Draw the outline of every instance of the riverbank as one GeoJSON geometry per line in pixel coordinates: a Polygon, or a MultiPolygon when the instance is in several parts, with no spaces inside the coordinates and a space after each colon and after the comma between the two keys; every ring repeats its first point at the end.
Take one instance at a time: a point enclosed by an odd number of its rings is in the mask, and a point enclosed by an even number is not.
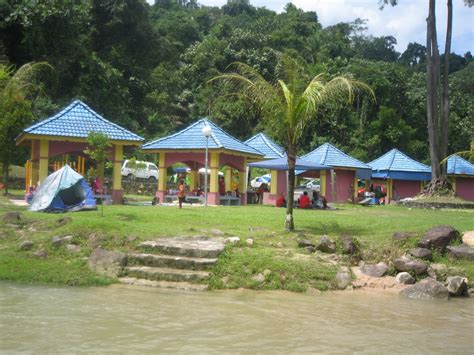
{"type": "MultiPolygon", "coordinates": [[[[100,210],[96,211],[61,214],[29,213],[25,208],[14,206],[2,197],[0,201],[0,218],[10,211],[20,211],[21,219],[17,221],[3,221],[0,226],[0,279],[28,283],[48,283],[79,286],[114,284],[115,279],[97,275],[87,267],[87,258],[96,247],[124,253],[137,252],[142,241],[166,237],[207,235],[212,238],[224,238],[239,237],[239,242],[228,245],[211,271],[212,275],[208,282],[210,289],[225,289],[246,288],[260,290],[285,290],[303,292],[311,288],[325,291],[337,288],[336,276],[341,267],[352,267],[360,258],[367,263],[385,262],[389,267],[386,273],[395,276],[393,261],[415,245],[428,229],[440,224],[447,224],[462,232],[474,229],[474,210],[418,210],[395,206],[365,207],[342,205],[335,211],[295,210],[296,232],[288,233],[283,230],[285,210],[261,206],[200,208],[185,207],[181,210],[173,207],[145,206],[105,206],[103,217],[100,210]],[[336,253],[329,254],[301,246],[301,240],[317,245],[322,235],[327,235],[335,244],[336,253]],[[351,235],[361,251],[357,258],[343,253],[342,236],[351,235]],[[410,232],[412,237],[400,241],[394,240],[392,236],[395,232],[410,232]],[[21,246],[26,241],[32,242],[31,246],[21,246]]],[[[474,275],[473,261],[453,261],[434,252],[433,263],[445,265],[447,272],[473,279],[474,275]]]]}

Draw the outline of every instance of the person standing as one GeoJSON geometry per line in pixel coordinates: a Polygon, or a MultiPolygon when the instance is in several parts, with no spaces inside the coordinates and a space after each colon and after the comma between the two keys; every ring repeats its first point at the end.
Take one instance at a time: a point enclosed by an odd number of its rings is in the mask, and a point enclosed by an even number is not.
{"type": "Polygon", "coordinates": [[[181,210],[182,206],[182,205],[186,198],[186,187],[184,183],[184,180],[180,180],[178,187],[178,197],[179,207],[181,210]]]}

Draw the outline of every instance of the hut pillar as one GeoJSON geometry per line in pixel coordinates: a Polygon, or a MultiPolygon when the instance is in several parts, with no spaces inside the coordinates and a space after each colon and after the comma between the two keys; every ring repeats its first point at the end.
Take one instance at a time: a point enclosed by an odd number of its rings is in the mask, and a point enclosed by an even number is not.
{"type": "Polygon", "coordinates": [[[225,188],[226,192],[228,191],[232,191],[232,168],[228,166],[225,169],[225,188]]]}
{"type": "Polygon", "coordinates": [[[112,193],[112,199],[114,204],[121,204],[123,199],[122,178],[121,173],[121,169],[123,161],[123,145],[114,145],[113,169],[112,193]]]}
{"type": "Polygon", "coordinates": [[[210,157],[210,172],[209,187],[208,200],[208,204],[215,205],[219,205],[220,200],[219,199],[218,181],[219,163],[219,153],[211,152],[210,157]]]}
{"type": "Polygon", "coordinates": [[[189,187],[191,191],[196,190],[197,188],[197,171],[195,167],[193,167],[189,173],[189,187]]]}
{"type": "Polygon", "coordinates": [[[48,176],[49,154],[49,141],[44,139],[42,139],[41,141],[40,139],[39,150],[39,160],[38,179],[40,183],[44,181],[47,177],[48,176]]]}
{"type": "Polygon", "coordinates": [[[159,169],[158,182],[158,186],[156,194],[157,199],[161,203],[165,202],[166,189],[167,175],[167,169],[165,163],[165,154],[166,153],[162,152],[159,155],[159,161],[158,165],[159,169]]]}
{"type": "Polygon", "coordinates": [[[38,184],[39,180],[39,141],[37,140],[32,140],[31,143],[31,173],[30,177],[29,186],[35,186],[38,184]]]}
{"type": "Polygon", "coordinates": [[[326,178],[327,174],[326,170],[321,170],[320,173],[320,194],[325,197],[328,198],[328,197],[326,194],[326,178]]]}
{"type": "Polygon", "coordinates": [[[243,158],[243,165],[238,174],[239,182],[238,188],[239,188],[240,197],[241,201],[241,205],[246,205],[247,203],[247,167],[246,169],[247,162],[247,158],[243,158]]]}

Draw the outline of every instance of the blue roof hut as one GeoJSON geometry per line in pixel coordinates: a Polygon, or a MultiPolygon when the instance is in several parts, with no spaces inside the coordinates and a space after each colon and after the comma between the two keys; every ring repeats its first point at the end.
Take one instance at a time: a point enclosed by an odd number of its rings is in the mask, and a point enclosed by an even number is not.
{"type": "Polygon", "coordinates": [[[355,200],[357,196],[358,179],[369,179],[371,174],[371,168],[366,164],[348,155],[329,143],[325,143],[309,153],[300,158],[312,162],[329,166],[332,168],[329,174],[324,170],[317,172],[297,172],[301,176],[320,177],[320,191],[321,195],[325,196],[328,201],[341,203],[355,200]]]}
{"type": "Polygon", "coordinates": [[[78,160],[72,164],[77,171],[84,175],[85,155],[84,151],[87,145],[87,138],[90,132],[98,132],[106,134],[112,143],[111,158],[113,165],[113,175],[112,198],[115,203],[121,203],[123,196],[121,181],[121,169],[123,158],[123,148],[129,146],[140,146],[144,139],[122,127],[109,121],[100,115],[80,100],[75,100],[56,114],[32,125],[24,130],[16,139],[16,144],[31,145],[31,159],[27,162],[26,177],[27,187],[36,185],[46,179],[50,171],[50,159],[57,156],[69,154],[77,156],[78,160]]]}
{"type": "Polygon", "coordinates": [[[167,195],[166,176],[166,169],[176,163],[184,163],[191,169],[190,184],[190,189],[194,191],[197,187],[197,171],[205,165],[205,153],[207,145],[209,153],[210,183],[209,183],[208,204],[229,203],[234,200],[222,194],[219,188],[219,169],[226,167],[225,180],[225,192],[235,190],[231,187],[234,183],[232,169],[238,171],[238,189],[241,193],[240,203],[246,204],[246,167],[247,159],[257,160],[263,157],[262,153],[227,133],[207,118],[203,118],[177,133],[144,144],[141,149],[147,152],[159,154],[159,179],[157,197],[164,202],[167,195]],[[203,133],[203,129],[206,125],[211,128],[211,134],[207,139],[203,133]]]}
{"type": "Polygon", "coordinates": [[[447,165],[447,174],[451,181],[452,182],[453,188],[457,195],[465,200],[474,201],[474,164],[471,163],[458,155],[453,155],[448,158],[447,165]]]}
{"type": "Polygon", "coordinates": [[[421,190],[425,181],[431,180],[431,168],[411,158],[397,149],[393,149],[373,161],[367,164],[372,167],[372,182],[386,185],[387,196],[387,203],[394,199],[398,199],[416,196],[421,190]]]}

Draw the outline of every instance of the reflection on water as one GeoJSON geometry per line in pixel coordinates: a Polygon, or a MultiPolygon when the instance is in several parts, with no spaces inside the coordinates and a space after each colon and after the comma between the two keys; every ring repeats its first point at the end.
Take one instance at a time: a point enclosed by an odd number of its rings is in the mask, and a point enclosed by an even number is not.
{"type": "Polygon", "coordinates": [[[400,299],[396,296],[351,292],[310,295],[283,293],[241,291],[194,293],[166,290],[131,288],[119,286],[104,288],[58,288],[0,283],[0,351],[68,352],[115,351],[208,352],[213,351],[238,352],[404,352],[447,352],[451,353],[471,351],[474,347],[474,299],[465,300],[453,299],[448,302],[419,302],[400,299]]]}

